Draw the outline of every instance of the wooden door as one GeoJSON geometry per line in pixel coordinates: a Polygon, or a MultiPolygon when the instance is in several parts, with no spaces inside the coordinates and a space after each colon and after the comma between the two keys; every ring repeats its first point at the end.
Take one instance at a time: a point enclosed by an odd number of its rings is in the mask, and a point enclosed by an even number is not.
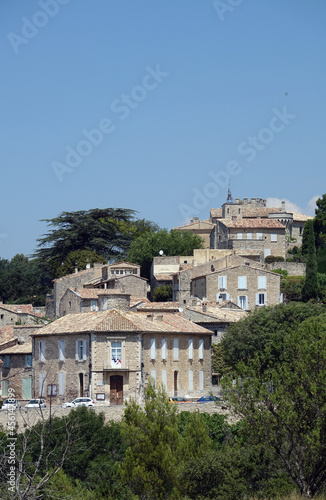
{"type": "Polygon", "coordinates": [[[115,375],[110,377],[110,404],[113,405],[122,405],[123,403],[123,377],[118,375],[115,375]]]}

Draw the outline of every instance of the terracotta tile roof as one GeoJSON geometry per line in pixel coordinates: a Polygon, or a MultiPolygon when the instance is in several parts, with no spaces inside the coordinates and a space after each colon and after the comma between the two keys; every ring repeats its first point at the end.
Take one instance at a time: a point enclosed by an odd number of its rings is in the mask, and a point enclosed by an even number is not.
{"type": "Polygon", "coordinates": [[[0,351],[0,355],[13,354],[32,354],[32,344],[31,342],[27,342],[22,344],[17,344],[6,348],[0,351]]]}
{"type": "Polygon", "coordinates": [[[174,302],[170,301],[172,302],[150,302],[140,305],[137,309],[137,310],[142,312],[146,311],[149,312],[154,311],[152,312],[159,311],[170,311],[170,312],[179,310],[179,302],[174,302]]]}
{"type": "Polygon", "coordinates": [[[301,221],[306,222],[308,220],[314,219],[314,217],[307,215],[305,215],[298,213],[293,212],[293,220],[296,221],[301,221]]]}
{"type": "Polygon", "coordinates": [[[154,276],[157,281],[172,281],[174,273],[162,273],[158,274],[155,274],[154,276]]]}
{"type": "Polygon", "coordinates": [[[207,322],[211,322],[215,320],[222,322],[226,322],[231,323],[239,321],[239,320],[244,318],[249,314],[245,311],[240,309],[239,310],[233,309],[222,309],[216,305],[216,307],[207,305],[206,311],[203,311],[202,304],[197,306],[190,306],[185,309],[187,310],[196,312],[199,314],[203,315],[203,321],[207,322]]]}
{"type": "Polygon", "coordinates": [[[210,209],[210,214],[211,218],[222,218],[222,208],[217,208],[213,209],[210,209]]]}
{"type": "Polygon", "coordinates": [[[32,304],[0,304],[0,308],[5,309],[16,314],[29,314],[35,316],[40,314],[41,313],[35,314],[34,312],[32,304]]]}
{"type": "Polygon", "coordinates": [[[118,289],[114,289],[90,288],[80,288],[76,290],[70,289],[72,292],[77,294],[83,299],[97,299],[99,295],[130,295],[118,289]]]}
{"type": "Polygon", "coordinates": [[[228,219],[223,219],[219,221],[222,224],[229,228],[240,228],[238,229],[252,228],[279,229],[283,229],[285,232],[285,226],[276,219],[259,219],[251,218],[249,219],[238,219],[234,220],[228,219]]]}
{"type": "Polygon", "coordinates": [[[116,262],[102,267],[106,267],[110,268],[121,267],[126,267],[127,265],[127,268],[140,268],[141,266],[137,264],[132,263],[125,261],[119,261],[121,262],[116,262]]]}
{"type": "Polygon", "coordinates": [[[151,303],[150,302],[147,298],[139,298],[131,297],[130,302],[130,307],[134,307],[138,305],[139,303],[139,305],[147,303],[151,303]]]}
{"type": "Polygon", "coordinates": [[[8,341],[13,338],[14,338],[14,325],[9,325],[11,326],[6,326],[1,328],[0,331],[0,342],[3,343],[8,341]]]}
{"type": "Polygon", "coordinates": [[[173,230],[179,230],[177,231],[188,230],[192,230],[190,229],[197,230],[203,230],[212,231],[215,225],[209,221],[205,220],[197,220],[199,221],[194,221],[184,225],[173,228],[173,230]]]}
{"type": "Polygon", "coordinates": [[[50,335],[59,334],[86,333],[99,331],[124,332],[181,333],[212,333],[174,314],[167,313],[154,315],[138,312],[112,310],[106,311],[72,314],[62,317],[32,334],[34,336],[50,335]]]}
{"type": "Polygon", "coordinates": [[[63,280],[70,279],[74,277],[77,277],[82,276],[89,273],[93,273],[94,271],[94,266],[93,268],[85,269],[77,272],[77,273],[75,272],[53,280],[53,282],[57,282],[63,280]]]}

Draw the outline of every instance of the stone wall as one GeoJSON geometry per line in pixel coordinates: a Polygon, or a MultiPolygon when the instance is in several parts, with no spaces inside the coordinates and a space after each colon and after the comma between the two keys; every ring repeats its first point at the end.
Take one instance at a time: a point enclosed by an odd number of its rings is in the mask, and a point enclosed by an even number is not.
{"type": "Polygon", "coordinates": [[[211,339],[211,335],[201,334],[187,334],[152,334],[144,334],[143,343],[143,356],[145,379],[151,376],[151,372],[155,371],[156,385],[162,384],[162,371],[165,370],[167,379],[166,391],[169,396],[182,396],[199,397],[208,393],[211,387],[211,356],[210,351],[211,339]],[[204,354],[203,359],[199,360],[199,340],[204,338],[204,354]],[[174,359],[174,339],[178,338],[179,344],[179,355],[177,360],[174,359]],[[151,359],[151,339],[155,338],[155,359],[151,359]],[[203,389],[199,389],[199,372],[204,371],[204,376],[203,389]],[[166,339],[166,359],[162,359],[162,339],[166,339]],[[193,357],[189,360],[189,339],[193,339],[193,357]],[[193,371],[193,390],[189,391],[189,371],[193,371]],[[177,391],[175,391],[175,372],[177,372],[177,391]]]}
{"type": "Polygon", "coordinates": [[[265,265],[267,269],[271,271],[275,270],[280,268],[287,271],[289,276],[305,276],[306,272],[306,265],[305,263],[285,262],[275,262],[273,263],[265,265]]]}
{"type": "Polygon", "coordinates": [[[22,398],[22,378],[32,377],[32,367],[25,367],[25,354],[9,354],[10,362],[10,367],[8,368],[3,367],[2,372],[2,380],[8,380],[8,387],[14,390],[15,398],[21,400],[22,398]]]}

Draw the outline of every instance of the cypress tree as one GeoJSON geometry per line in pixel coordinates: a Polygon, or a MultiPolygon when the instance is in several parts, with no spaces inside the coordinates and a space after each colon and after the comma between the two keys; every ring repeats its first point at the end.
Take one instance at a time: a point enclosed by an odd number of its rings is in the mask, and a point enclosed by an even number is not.
{"type": "Polygon", "coordinates": [[[318,296],[317,267],[317,263],[315,241],[315,237],[313,223],[313,219],[306,221],[304,228],[303,240],[302,249],[302,253],[306,258],[306,273],[305,282],[303,288],[303,298],[306,302],[310,299],[316,299],[318,296]]]}

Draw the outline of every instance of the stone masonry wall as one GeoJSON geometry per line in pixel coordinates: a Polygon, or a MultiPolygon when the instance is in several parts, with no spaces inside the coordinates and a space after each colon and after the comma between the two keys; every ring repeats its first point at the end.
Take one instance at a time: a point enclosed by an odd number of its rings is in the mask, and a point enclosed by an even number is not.
{"type": "Polygon", "coordinates": [[[156,378],[156,385],[162,385],[162,371],[166,369],[167,381],[166,393],[170,396],[175,396],[174,385],[174,373],[177,372],[177,395],[180,396],[200,397],[210,391],[211,385],[211,356],[210,351],[211,335],[187,334],[182,333],[181,335],[175,334],[144,334],[144,348],[143,353],[145,378],[151,377],[151,372],[155,370],[156,378]],[[174,360],[174,340],[177,337],[179,341],[179,360],[174,360]],[[202,360],[199,360],[199,339],[204,339],[204,356],[202,360]],[[191,337],[193,340],[193,359],[189,359],[188,341],[191,337]],[[202,390],[199,389],[199,371],[204,371],[204,385],[202,390]],[[155,337],[155,360],[151,359],[151,339],[155,337]],[[166,359],[162,360],[162,339],[166,338],[166,359]],[[193,371],[193,390],[189,391],[189,371],[193,371]]]}

